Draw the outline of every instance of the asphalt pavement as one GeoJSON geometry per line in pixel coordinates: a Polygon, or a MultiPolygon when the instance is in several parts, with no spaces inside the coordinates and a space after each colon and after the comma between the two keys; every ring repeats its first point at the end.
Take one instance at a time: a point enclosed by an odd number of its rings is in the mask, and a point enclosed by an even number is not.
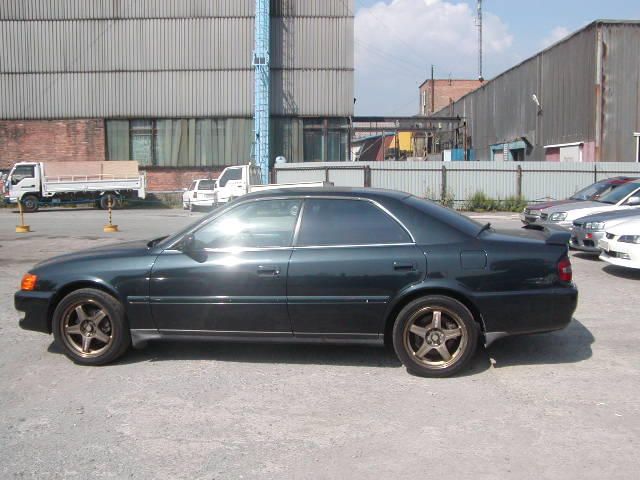
{"type": "MultiPolygon", "coordinates": [[[[156,237],[179,229],[202,215],[175,210],[126,210],[113,213],[121,233],[104,234],[105,211],[73,209],[48,210],[25,216],[34,233],[14,234],[17,214],[2,208],[0,220],[0,478],[56,478],[323,479],[473,478],[478,479],[638,479],[640,426],[640,329],[638,325],[640,273],[613,267],[582,254],[572,254],[574,277],[581,291],[574,321],[563,331],[550,334],[504,339],[478,352],[470,369],[450,379],[425,379],[409,375],[390,351],[376,347],[227,344],[161,342],[128,354],[116,364],[98,368],[79,367],[68,360],[46,335],[19,329],[12,299],[21,277],[35,263],[53,255],[118,241],[156,237]]],[[[473,214],[498,227],[520,228],[514,214],[473,214]]]]}

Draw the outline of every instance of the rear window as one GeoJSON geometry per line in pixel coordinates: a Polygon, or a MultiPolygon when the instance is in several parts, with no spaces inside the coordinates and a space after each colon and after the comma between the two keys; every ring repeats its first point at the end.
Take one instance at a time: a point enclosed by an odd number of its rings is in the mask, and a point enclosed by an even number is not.
{"type": "Polygon", "coordinates": [[[214,190],[215,182],[212,180],[203,180],[201,181],[200,181],[198,189],[201,190],[214,190]]]}
{"type": "Polygon", "coordinates": [[[444,207],[433,202],[413,196],[405,200],[406,203],[431,217],[435,218],[439,221],[448,224],[456,229],[473,236],[477,235],[484,225],[452,209],[444,207]]]}

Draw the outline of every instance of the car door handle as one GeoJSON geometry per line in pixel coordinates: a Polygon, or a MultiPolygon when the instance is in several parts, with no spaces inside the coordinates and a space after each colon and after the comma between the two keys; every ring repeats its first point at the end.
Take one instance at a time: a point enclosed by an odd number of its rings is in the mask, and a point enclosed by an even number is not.
{"type": "Polygon", "coordinates": [[[393,263],[393,267],[394,271],[403,272],[414,272],[418,269],[416,263],[408,262],[400,262],[396,261],[393,263]]]}
{"type": "Polygon", "coordinates": [[[263,276],[271,276],[275,277],[280,275],[280,267],[275,265],[259,265],[257,271],[258,275],[263,276]]]}

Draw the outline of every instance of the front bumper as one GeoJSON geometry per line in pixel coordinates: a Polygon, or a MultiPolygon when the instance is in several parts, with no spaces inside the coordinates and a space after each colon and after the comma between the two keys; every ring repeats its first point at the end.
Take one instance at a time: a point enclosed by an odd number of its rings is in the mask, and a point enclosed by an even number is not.
{"type": "Polygon", "coordinates": [[[547,220],[540,220],[536,225],[540,227],[541,228],[545,228],[549,227],[554,228],[560,227],[570,232],[573,227],[573,225],[572,221],[552,222],[551,222],[547,220]]]}
{"type": "Polygon", "coordinates": [[[25,316],[19,321],[19,325],[22,329],[35,331],[45,333],[51,333],[49,318],[49,306],[54,294],[53,292],[27,291],[17,291],[14,296],[14,306],[17,311],[24,312],[25,316]]]}
{"type": "Polygon", "coordinates": [[[599,241],[604,238],[604,231],[587,231],[581,228],[573,227],[572,234],[570,241],[570,247],[584,252],[600,254],[600,249],[598,246],[599,241]],[[590,234],[590,238],[586,237],[590,234]]]}
{"type": "Polygon", "coordinates": [[[530,213],[529,213],[524,212],[520,213],[520,218],[521,222],[527,225],[533,226],[538,224],[540,220],[540,216],[538,213],[538,215],[530,213]]]}
{"type": "Polygon", "coordinates": [[[597,243],[602,252],[600,256],[600,259],[614,265],[629,268],[640,269],[640,245],[632,244],[624,242],[619,242],[615,240],[602,239],[597,243]]]}

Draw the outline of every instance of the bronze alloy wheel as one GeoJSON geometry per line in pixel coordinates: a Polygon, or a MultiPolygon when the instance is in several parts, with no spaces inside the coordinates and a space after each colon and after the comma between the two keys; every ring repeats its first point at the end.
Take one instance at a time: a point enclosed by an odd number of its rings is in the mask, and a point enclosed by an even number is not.
{"type": "Polygon", "coordinates": [[[83,358],[89,358],[98,357],[104,353],[111,347],[114,336],[113,325],[104,306],[100,305],[96,300],[87,299],[70,305],[64,312],[62,316],[62,336],[65,346],[83,358]]]}
{"type": "Polygon", "coordinates": [[[477,347],[480,329],[471,312],[462,302],[450,297],[436,294],[426,296],[413,300],[400,311],[393,326],[392,339],[396,353],[409,372],[420,376],[431,377],[444,377],[452,375],[469,365],[477,347]]]}
{"type": "Polygon", "coordinates": [[[466,325],[456,313],[443,307],[424,307],[416,311],[406,323],[403,335],[404,343],[407,352],[411,352],[418,363],[432,369],[445,369],[457,362],[461,354],[466,348],[469,337],[466,325]]]}

